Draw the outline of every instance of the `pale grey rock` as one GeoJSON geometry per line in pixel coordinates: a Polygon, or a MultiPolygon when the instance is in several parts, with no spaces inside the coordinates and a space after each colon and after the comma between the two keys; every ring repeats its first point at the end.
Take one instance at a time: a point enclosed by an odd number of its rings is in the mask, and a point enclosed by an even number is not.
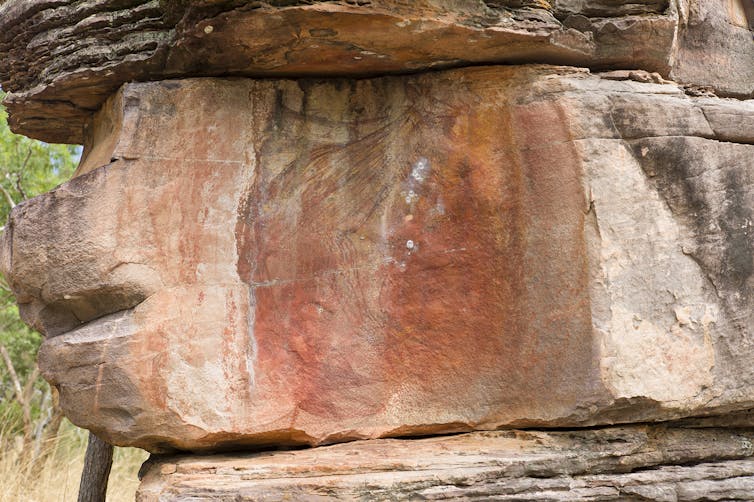
{"type": "Polygon", "coordinates": [[[663,502],[725,500],[751,500],[754,489],[753,435],[751,430],[698,429],[678,429],[666,426],[629,426],[581,431],[515,431],[467,434],[427,439],[362,441],[307,450],[202,456],[153,457],[143,467],[144,477],[137,496],[137,502],[169,502],[181,500],[259,501],[278,500],[424,500],[613,501],[641,500],[663,502]]]}
{"type": "Polygon", "coordinates": [[[677,48],[674,53],[670,78],[677,81],[698,86],[706,86],[720,95],[747,97],[754,96],[754,6],[750,0],[728,0],[714,1],[692,0],[680,0],[678,3],[681,16],[678,32],[677,48]]]}

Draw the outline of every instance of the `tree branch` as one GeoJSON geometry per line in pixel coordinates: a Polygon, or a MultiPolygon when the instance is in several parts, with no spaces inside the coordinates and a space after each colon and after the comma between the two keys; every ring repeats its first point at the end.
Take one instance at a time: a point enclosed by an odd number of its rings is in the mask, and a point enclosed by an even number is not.
{"type": "Polygon", "coordinates": [[[5,195],[6,199],[12,209],[13,208],[17,205],[16,204],[11,195],[6,188],[1,185],[0,186],[0,191],[5,195]]]}
{"type": "Polygon", "coordinates": [[[0,353],[10,374],[16,396],[16,399],[22,407],[24,427],[24,438],[27,442],[31,439],[32,431],[31,411],[29,403],[26,399],[26,395],[22,387],[14,366],[5,345],[0,344],[0,353]]]}
{"type": "Polygon", "coordinates": [[[102,440],[90,432],[85,458],[85,462],[81,478],[78,498],[78,502],[105,502],[109,475],[111,469],[113,456],[113,446],[102,440]]]}
{"type": "Polygon", "coordinates": [[[22,198],[22,200],[26,200],[28,198],[21,184],[21,174],[26,168],[31,157],[32,153],[32,147],[29,147],[27,153],[26,157],[19,171],[15,173],[15,186],[22,198]]]}
{"type": "Polygon", "coordinates": [[[26,384],[23,390],[24,402],[31,403],[32,398],[32,394],[34,390],[34,385],[36,381],[39,376],[39,369],[37,365],[35,365],[31,375],[28,376],[26,384]]]}
{"type": "Polygon", "coordinates": [[[16,396],[19,401],[23,401],[23,390],[11,359],[7,350],[4,345],[0,344],[0,354],[2,357],[9,372],[16,396]]]}

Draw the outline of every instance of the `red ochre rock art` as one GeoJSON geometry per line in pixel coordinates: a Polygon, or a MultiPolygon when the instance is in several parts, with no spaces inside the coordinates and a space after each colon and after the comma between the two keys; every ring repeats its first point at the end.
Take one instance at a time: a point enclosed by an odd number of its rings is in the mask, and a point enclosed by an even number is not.
{"type": "Polygon", "coordinates": [[[244,1],[226,0],[9,0],[0,7],[0,77],[13,130],[46,141],[84,143],[84,153],[74,179],[15,208],[2,238],[0,261],[26,322],[46,335],[38,359],[45,378],[58,388],[67,417],[112,443],[166,453],[313,446],[320,448],[224,457],[155,457],[148,465],[139,500],[323,498],[469,498],[577,500],[652,500],[751,499],[754,388],[754,169],[754,7],[744,0],[599,0],[244,1]],[[462,433],[430,439],[378,439],[462,433]],[[344,459],[363,454],[353,471],[344,459]]]}
{"type": "Polygon", "coordinates": [[[660,420],[750,408],[754,401],[753,374],[746,351],[752,336],[752,246],[745,222],[752,220],[752,144],[740,131],[749,130],[754,103],[689,97],[677,85],[606,79],[583,70],[548,66],[466,68],[414,76],[351,80],[188,79],[124,85],[92,120],[85,156],[74,180],[15,209],[5,241],[8,273],[25,320],[48,335],[39,358],[45,376],[58,387],[68,417],[114,443],[148,448],[200,450],[239,445],[320,444],[352,439],[453,432],[509,426],[559,427],[660,420]]]}

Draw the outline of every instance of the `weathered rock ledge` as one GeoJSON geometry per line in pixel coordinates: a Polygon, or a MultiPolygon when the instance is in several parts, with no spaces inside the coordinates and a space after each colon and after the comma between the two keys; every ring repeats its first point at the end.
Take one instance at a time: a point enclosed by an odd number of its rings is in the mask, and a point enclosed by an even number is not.
{"type": "Polygon", "coordinates": [[[539,501],[666,501],[751,500],[754,495],[754,429],[677,428],[659,425],[637,425],[590,430],[485,432],[423,439],[362,441],[312,449],[227,455],[154,457],[143,466],[144,477],[137,498],[138,502],[200,501],[345,500],[445,500],[449,499],[539,501]]]}
{"type": "Polygon", "coordinates": [[[290,77],[313,76],[370,76],[481,64],[542,63],[580,66],[595,69],[618,68],[657,72],[678,82],[714,88],[720,95],[746,97],[754,93],[754,45],[748,26],[753,16],[747,0],[725,0],[722,10],[716,0],[660,0],[584,2],[571,0],[541,1],[426,0],[411,2],[392,0],[350,1],[296,1],[242,2],[235,0],[85,0],[9,0],[0,10],[0,84],[10,93],[6,101],[14,131],[51,142],[82,143],[84,125],[105,100],[124,82],[205,76],[290,77]]]}

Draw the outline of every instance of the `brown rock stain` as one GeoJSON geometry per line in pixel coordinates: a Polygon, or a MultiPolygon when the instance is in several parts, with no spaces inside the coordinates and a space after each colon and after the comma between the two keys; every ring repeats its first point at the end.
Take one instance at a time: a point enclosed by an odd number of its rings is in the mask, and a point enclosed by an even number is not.
{"type": "Polygon", "coordinates": [[[541,358],[532,370],[531,384],[549,389],[551,401],[567,406],[573,405],[576,397],[588,401],[599,391],[598,365],[594,351],[588,282],[589,274],[584,229],[584,196],[579,156],[571,141],[566,114],[561,104],[553,100],[513,107],[511,116],[524,175],[523,181],[522,203],[526,208],[529,223],[525,239],[527,248],[522,265],[526,279],[521,299],[522,311],[537,341],[530,350],[541,358]]]}
{"type": "Polygon", "coordinates": [[[225,379],[228,384],[225,390],[228,409],[235,427],[242,427],[245,419],[249,414],[249,408],[253,402],[254,384],[250,373],[253,362],[252,344],[250,338],[254,334],[248,332],[248,326],[246,319],[248,312],[248,306],[245,298],[236,298],[235,290],[229,289],[226,293],[225,316],[225,327],[222,340],[222,351],[223,367],[225,379]]]}

